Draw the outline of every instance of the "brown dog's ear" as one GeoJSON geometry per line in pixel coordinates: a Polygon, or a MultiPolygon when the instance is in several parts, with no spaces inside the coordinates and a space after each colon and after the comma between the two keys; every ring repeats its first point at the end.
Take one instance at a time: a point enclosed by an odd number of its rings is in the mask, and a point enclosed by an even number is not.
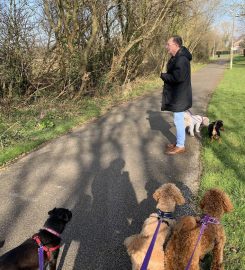
{"type": "Polygon", "coordinates": [[[157,202],[160,198],[161,196],[161,188],[159,188],[154,192],[153,197],[157,202]]]}
{"type": "Polygon", "coordinates": [[[226,193],[223,193],[223,206],[224,212],[229,213],[227,212],[231,212],[234,208],[232,203],[230,199],[226,193]]]}
{"type": "Polygon", "coordinates": [[[177,205],[183,205],[185,203],[185,199],[182,194],[180,190],[178,190],[180,189],[175,186],[177,185],[172,184],[171,187],[171,192],[177,205]]]}
{"type": "Polygon", "coordinates": [[[177,205],[181,205],[185,204],[185,199],[180,191],[179,194],[175,194],[175,200],[177,205]]]}

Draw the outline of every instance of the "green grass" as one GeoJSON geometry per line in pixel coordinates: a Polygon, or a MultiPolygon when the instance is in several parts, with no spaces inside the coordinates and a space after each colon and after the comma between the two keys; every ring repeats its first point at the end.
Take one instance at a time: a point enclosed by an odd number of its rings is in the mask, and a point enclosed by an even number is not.
{"type": "MultiPolygon", "coordinates": [[[[230,59],[230,54],[222,54],[222,56],[221,54],[219,58],[216,54],[214,58],[212,57],[214,56],[210,56],[210,62],[219,60],[224,59],[230,59]]],[[[235,58],[235,55],[234,56],[235,58]]]]}
{"type": "Polygon", "coordinates": [[[208,139],[204,139],[202,152],[203,168],[203,172],[201,180],[200,195],[207,189],[213,187],[219,187],[228,193],[234,205],[235,209],[232,213],[226,214],[222,222],[225,226],[227,240],[224,257],[226,270],[240,270],[245,269],[245,257],[244,253],[245,247],[245,239],[244,235],[245,221],[245,165],[244,161],[245,149],[244,145],[245,139],[245,127],[244,123],[245,115],[245,57],[240,56],[234,59],[234,65],[232,70],[226,70],[224,78],[214,93],[208,108],[208,115],[212,120],[216,120],[220,119],[224,121],[224,126],[225,130],[222,134],[222,145],[215,142],[211,144],[208,139]]]}
{"type": "Polygon", "coordinates": [[[129,87],[122,89],[121,88],[109,95],[104,97],[84,98],[79,102],[71,100],[56,101],[55,99],[43,98],[36,103],[29,105],[12,104],[0,109],[0,166],[2,166],[23,154],[31,151],[43,143],[66,133],[74,127],[100,116],[107,112],[111,108],[116,105],[125,102],[134,98],[148,93],[162,86],[161,80],[155,76],[151,76],[139,82],[136,82],[129,87]]]}
{"type": "Polygon", "coordinates": [[[195,72],[199,70],[205,66],[207,64],[205,63],[196,63],[192,62],[191,64],[191,68],[192,72],[195,72]]]}
{"type": "MultiPolygon", "coordinates": [[[[41,145],[41,144],[66,133],[74,127],[82,124],[90,120],[98,117],[104,114],[114,106],[151,92],[156,89],[160,89],[163,83],[158,76],[150,76],[139,80],[124,88],[120,88],[116,91],[105,97],[84,98],[80,102],[69,100],[57,100],[51,97],[43,97],[36,103],[21,106],[19,101],[0,109],[0,166],[2,166],[23,154],[27,153],[41,145]]],[[[195,63],[191,65],[193,72],[201,68],[205,65],[201,63],[195,63]]]]}

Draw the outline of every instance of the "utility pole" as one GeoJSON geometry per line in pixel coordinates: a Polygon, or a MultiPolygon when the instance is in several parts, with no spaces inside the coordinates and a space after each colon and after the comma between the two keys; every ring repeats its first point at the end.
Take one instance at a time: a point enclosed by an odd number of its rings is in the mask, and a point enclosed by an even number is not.
{"type": "Polygon", "coordinates": [[[235,7],[231,10],[230,11],[232,15],[232,26],[231,41],[230,59],[230,69],[232,69],[233,65],[234,47],[234,39],[235,23],[235,17],[243,17],[245,14],[241,13],[243,14],[235,15],[235,7]]]}
{"type": "Polygon", "coordinates": [[[233,53],[234,47],[233,49],[234,45],[234,33],[235,19],[235,15],[233,11],[232,13],[232,28],[231,39],[231,43],[230,58],[230,69],[232,69],[233,65],[233,53]]]}
{"type": "Polygon", "coordinates": [[[213,51],[213,60],[215,57],[216,44],[214,43],[216,43],[214,38],[213,51]]]}

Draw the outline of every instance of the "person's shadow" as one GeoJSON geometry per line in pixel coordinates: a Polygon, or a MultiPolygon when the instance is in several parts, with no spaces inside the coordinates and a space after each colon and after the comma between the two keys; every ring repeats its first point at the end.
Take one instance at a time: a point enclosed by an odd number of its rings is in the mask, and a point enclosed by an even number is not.
{"type": "Polygon", "coordinates": [[[155,190],[161,186],[161,183],[158,182],[154,180],[151,180],[145,183],[145,189],[147,192],[147,198],[146,198],[139,204],[137,208],[134,212],[134,215],[133,220],[131,226],[131,231],[135,234],[139,233],[145,220],[149,217],[149,215],[156,212],[156,206],[157,202],[153,199],[153,194],[155,190]]]}
{"type": "Polygon", "coordinates": [[[179,181],[174,181],[174,183],[180,190],[185,199],[185,204],[180,206],[176,206],[175,212],[175,216],[177,219],[183,216],[189,215],[194,216],[198,215],[197,214],[196,204],[196,200],[194,195],[188,186],[183,183],[179,181]]]}
{"type": "Polygon", "coordinates": [[[148,118],[151,130],[160,131],[166,139],[170,142],[175,142],[176,140],[175,135],[169,130],[173,127],[170,124],[170,118],[168,122],[166,119],[169,118],[167,114],[164,115],[166,116],[164,119],[163,114],[164,113],[157,111],[152,111],[148,110],[147,112],[149,116],[148,118]]]}
{"type": "Polygon", "coordinates": [[[109,167],[98,172],[95,176],[91,185],[91,197],[82,193],[73,210],[74,216],[70,230],[68,239],[65,239],[66,244],[60,261],[59,269],[63,268],[65,258],[73,240],[78,246],[73,269],[87,269],[106,270],[113,269],[122,270],[131,268],[130,259],[123,244],[124,239],[132,234],[131,223],[135,211],[137,211],[138,205],[135,193],[130,181],[128,172],[124,170],[125,162],[122,158],[117,158],[110,163],[109,167]]]}
{"type": "MultiPolygon", "coordinates": [[[[73,214],[73,219],[64,236],[64,240],[65,244],[59,265],[58,270],[64,269],[65,260],[69,249],[73,249],[74,243],[77,247],[73,269],[100,270],[108,270],[113,269],[122,270],[131,269],[131,264],[130,259],[123,244],[125,238],[134,234],[139,233],[146,218],[152,213],[156,212],[156,202],[153,198],[153,192],[163,184],[155,180],[147,181],[144,188],[147,192],[147,197],[138,204],[136,197],[128,172],[124,170],[125,162],[122,158],[117,158],[111,162],[108,167],[100,171],[95,175],[91,185],[91,194],[90,196],[78,189],[73,195],[77,200],[76,204],[72,210],[73,214]]],[[[181,182],[174,183],[179,187],[186,199],[186,204],[176,208],[176,217],[188,214],[195,215],[195,211],[190,207],[190,203],[194,198],[189,188],[181,182]]]]}

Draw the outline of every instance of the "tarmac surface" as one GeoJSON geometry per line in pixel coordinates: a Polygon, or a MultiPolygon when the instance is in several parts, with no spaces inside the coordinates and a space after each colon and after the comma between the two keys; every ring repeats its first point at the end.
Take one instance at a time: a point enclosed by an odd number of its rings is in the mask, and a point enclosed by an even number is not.
{"type": "MultiPolygon", "coordinates": [[[[38,231],[42,226],[47,217],[47,212],[55,207],[65,207],[71,209],[73,213],[73,219],[68,225],[62,236],[64,244],[60,253],[59,270],[128,270],[132,268],[123,243],[126,237],[139,232],[145,218],[155,211],[155,203],[151,196],[154,190],[162,184],[168,182],[173,182],[181,189],[187,200],[187,204],[177,209],[176,216],[193,213],[194,209],[192,204],[193,196],[198,191],[201,170],[200,159],[200,139],[187,136],[187,153],[174,156],[164,155],[165,143],[176,141],[172,113],[160,111],[162,89],[157,89],[151,94],[114,108],[104,116],[46,144],[38,150],[31,153],[20,159],[15,163],[0,171],[0,196],[1,200],[0,215],[0,239],[6,239],[5,245],[1,250],[1,254],[17,245],[38,231]]],[[[193,95],[193,107],[191,111],[195,114],[205,115],[206,108],[213,91],[222,77],[227,63],[221,60],[216,63],[209,64],[192,75],[193,95]]]]}

